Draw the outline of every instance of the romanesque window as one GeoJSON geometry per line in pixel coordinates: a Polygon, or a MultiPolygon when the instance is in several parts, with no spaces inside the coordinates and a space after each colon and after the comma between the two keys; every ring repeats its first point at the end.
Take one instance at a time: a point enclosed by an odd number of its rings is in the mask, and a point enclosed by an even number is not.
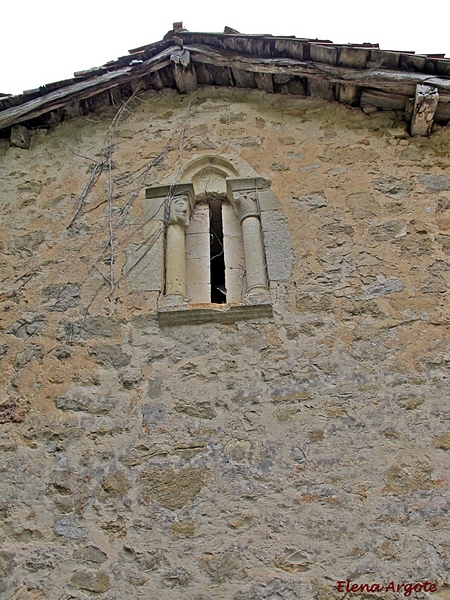
{"type": "MultiPolygon", "coordinates": [[[[269,275],[275,280],[286,277],[282,262],[288,255],[284,247],[289,238],[277,199],[270,190],[270,181],[259,176],[242,177],[230,162],[218,157],[200,157],[187,166],[178,184],[154,186],[146,190],[146,213],[155,227],[158,220],[164,227],[163,245],[154,250],[153,257],[161,256],[161,294],[158,306],[158,319],[161,324],[167,324],[266,317],[273,313],[269,296],[269,275]],[[267,239],[272,248],[268,256],[265,248],[267,239]]],[[[145,260],[149,266],[153,259],[146,255],[145,260]]]]}
{"type": "Polygon", "coordinates": [[[184,185],[181,190],[176,190],[174,195],[168,197],[168,215],[166,233],[165,274],[165,296],[168,303],[182,304],[187,301],[191,304],[208,303],[221,304],[244,301],[250,295],[267,293],[267,274],[261,226],[256,192],[249,190],[230,190],[230,200],[218,198],[209,199],[205,202],[196,203],[193,189],[184,185]]]}

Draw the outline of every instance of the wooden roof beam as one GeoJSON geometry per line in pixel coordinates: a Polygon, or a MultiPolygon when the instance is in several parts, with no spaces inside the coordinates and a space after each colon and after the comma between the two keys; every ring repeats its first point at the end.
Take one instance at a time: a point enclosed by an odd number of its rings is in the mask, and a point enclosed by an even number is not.
{"type": "Polygon", "coordinates": [[[66,86],[22,104],[15,106],[0,112],[0,130],[10,125],[31,119],[61,107],[68,103],[89,98],[99,93],[136,78],[156,72],[169,64],[170,54],[174,51],[172,46],[141,64],[131,67],[126,67],[66,86]]]}
{"type": "Polygon", "coordinates": [[[376,69],[360,69],[288,58],[263,58],[246,56],[232,51],[213,48],[209,46],[191,45],[184,47],[190,50],[192,62],[211,64],[217,66],[236,68],[262,73],[284,73],[293,76],[306,77],[319,76],[333,83],[351,84],[363,87],[368,87],[394,93],[400,93],[408,90],[410,94],[417,84],[426,83],[437,87],[441,96],[445,95],[450,100],[450,79],[444,79],[417,72],[376,69]]]}

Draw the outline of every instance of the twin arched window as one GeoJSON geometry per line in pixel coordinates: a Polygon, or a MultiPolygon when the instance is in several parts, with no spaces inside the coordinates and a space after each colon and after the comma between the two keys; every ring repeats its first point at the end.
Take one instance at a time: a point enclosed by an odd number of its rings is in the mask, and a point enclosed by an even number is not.
{"type": "Polygon", "coordinates": [[[249,294],[265,294],[267,290],[267,273],[258,204],[257,190],[242,189],[242,182],[249,186],[249,180],[233,180],[227,178],[227,200],[216,197],[203,202],[196,202],[193,184],[174,185],[165,200],[166,208],[165,300],[172,304],[233,303],[248,299],[249,294]]]}
{"type": "Polygon", "coordinates": [[[163,293],[158,303],[158,315],[165,313],[172,315],[169,320],[173,322],[175,312],[198,308],[200,312],[208,305],[227,305],[227,309],[243,318],[250,306],[256,307],[253,313],[260,315],[272,314],[268,294],[268,276],[261,224],[262,204],[266,215],[278,210],[276,198],[269,189],[270,181],[258,176],[246,177],[235,177],[238,173],[229,162],[217,157],[203,157],[192,162],[180,177],[183,182],[172,185],[161,185],[147,188],[144,209],[150,224],[159,221],[163,227],[162,268],[162,283],[160,289],[163,293]]]}

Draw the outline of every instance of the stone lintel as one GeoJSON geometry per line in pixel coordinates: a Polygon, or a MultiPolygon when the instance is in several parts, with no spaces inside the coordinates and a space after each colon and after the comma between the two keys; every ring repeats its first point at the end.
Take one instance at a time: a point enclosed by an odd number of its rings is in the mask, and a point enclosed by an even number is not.
{"type": "Polygon", "coordinates": [[[145,189],[145,199],[157,198],[161,198],[174,197],[179,195],[186,194],[189,196],[190,200],[194,198],[194,187],[192,183],[181,183],[173,185],[163,185],[153,186],[145,189]]]}
{"type": "Polygon", "coordinates": [[[232,323],[239,320],[246,320],[268,318],[273,316],[272,304],[268,302],[260,303],[242,303],[218,305],[214,304],[191,305],[186,307],[162,307],[158,308],[158,322],[161,327],[208,323],[232,323]]]}

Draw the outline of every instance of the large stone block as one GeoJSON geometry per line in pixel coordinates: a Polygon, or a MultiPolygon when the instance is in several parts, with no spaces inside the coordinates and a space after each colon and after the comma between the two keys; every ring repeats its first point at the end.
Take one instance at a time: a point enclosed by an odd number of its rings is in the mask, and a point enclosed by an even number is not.
{"type": "Polygon", "coordinates": [[[269,281],[280,281],[289,279],[292,269],[293,261],[292,238],[286,219],[281,211],[267,211],[261,213],[261,221],[265,246],[269,281]]]}
{"type": "Polygon", "coordinates": [[[127,261],[123,268],[123,272],[126,276],[133,290],[146,291],[162,291],[163,287],[164,245],[163,229],[161,225],[156,229],[152,223],[153,227],[148,227],[144,234],[146,241],[140,244],[129,244],[125,249],[127,261]],[[149,229],[153,229],[153,232],[147,235],[149,229]]]}
{"type": "Polygon", "coordinates": [[[170,468],[161,471],[156,467],[150,466],[141,477],[141,481],[143,485],[143,490],[142,499],[148,501],[155,501],[163,507],[172,511],[181,508],[186,505],[201,492],[209,477],[209,470],[205,468],[200,468],[188,467],[176,471],[170,468]]]}

